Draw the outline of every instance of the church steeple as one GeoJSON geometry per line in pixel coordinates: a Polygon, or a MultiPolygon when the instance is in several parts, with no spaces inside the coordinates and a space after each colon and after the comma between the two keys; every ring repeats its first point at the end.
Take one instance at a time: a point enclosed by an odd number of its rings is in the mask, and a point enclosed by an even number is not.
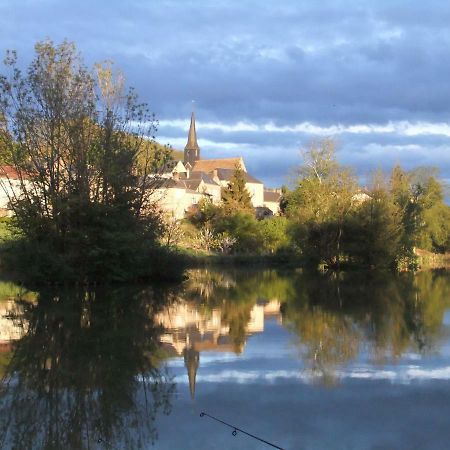
{"type": "Polygon", "coordinates": [[[189,163],[192,167],[196,161],[200,159],[200,149],[197,140],[196,130],[195,123],[195,114],[196,113],[192,112],[189,132],[188,135],[188,140],[186,145],[184,149],[184,164],[189,163]]]}

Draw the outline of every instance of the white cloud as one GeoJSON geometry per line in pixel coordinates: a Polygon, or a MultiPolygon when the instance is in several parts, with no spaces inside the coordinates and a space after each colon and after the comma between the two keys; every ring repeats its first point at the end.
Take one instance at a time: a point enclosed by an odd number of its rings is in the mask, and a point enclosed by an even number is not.
{"type": "MultiPolygon", "coordinates": [[[[357,123],[349,125],[338,124],[329,126],[322,126],[307,121],[292,125],[277,125],[273,122],[268,122],[263,124],[259,124],[239,121],[239,122],[229,124],[217,122],[198,122],[197,128],[210,131],[217,131],[225,133],[237,133],[241,132],[262,133],[286,133],[295,134],[299,133],[320,136],[329,136],[347,134],[357,135],[378,134],[394,134],[400,136],[414,137],[415,136],[441,136],[450,137],[450,123],[442,122],[435,123],[431,122],[390,121],[385,124],[359,124],[357,123]]],[[[163,120],[159,122],[162,128],[166,127],[179,129],[185,131],[189,128],[189,121],[185,120],[163,120]]]]}

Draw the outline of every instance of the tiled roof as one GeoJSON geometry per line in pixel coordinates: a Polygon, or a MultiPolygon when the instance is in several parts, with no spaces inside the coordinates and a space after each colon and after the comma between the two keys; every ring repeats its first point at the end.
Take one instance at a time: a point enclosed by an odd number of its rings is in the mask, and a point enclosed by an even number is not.
{"type": "Polygon", "coordinates": [[[157,188],[171,188],[186,189],[187,187],[184,181],[185,180],[178,180],[171,178],[160,178],[155,180],[155,184],[157,188]]]}
{"type": "Polygon", "coordinates": [[[281,194],[277,192],[269,191],[264,190],[264,202],[279,202],[281,198],[281,194]]]}
{"type": "Polygon", "coordinates": [[[208,184],[212,184],[217,185],[217,184],[207,173],[203,172],[192,171],[194,172],[190,172],[189,177],[190,180],[202,180],[206,183],[208,184]]]}
{"type": "MultiPolygon", "coordinates": [[[[226,181],[230,181],[233,175],[235,170],[233,169],[217,169],[217,174],[219,179],[222,180],[226,181]]],[[[244,172],[244,178],[247,183],[250,183],[263,184],[263,183],[250,175],[246,172],[244,172]]]]}
{"type": "MultiPolygon", "coordinates": [[[[12,166],[6,165],[2,166],[0,166],[0,177],[7,178],[11,180],[18,180],[20,179],[19,174],[16,169],[12,166]]],[[[21,173],[23,179],[29,179],[29,175],[23,172],[21,173]]]]}
{"type": "MultiPolygon", "coordinates": [[[[232,158],[210,159],[197,160],[194,165],[193,170],[196,172],[205,172],[209,173],[216,169],[232,169],[234,170],[237,164],[243,164],[242,158],[238,157],[232,158]]],[[[245,170],[245,166],[243,166],[243,170],[245,170]]]]}
{"type": "Polygon", "coordinates": [[[200,179],[185,179],[187,180],[183,180],[185,184],[189,189],[196,190],[199,186],[202,180],[200,179]]]}

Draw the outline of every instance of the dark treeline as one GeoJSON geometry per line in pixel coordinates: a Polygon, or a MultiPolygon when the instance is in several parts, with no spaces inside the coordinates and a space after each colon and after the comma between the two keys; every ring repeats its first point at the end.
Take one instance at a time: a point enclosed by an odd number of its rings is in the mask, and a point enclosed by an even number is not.
{"type": "Polygon", "coordinates": [[[20,69],[14,52],[8,53],[5,63],[8,72],[0,77],[0,152],[3,186],[14,214],[13,227],[17,238],[10,241],[1,254],[4,266],[35,282],[100,282],[135,281],[151,277],[175,277],[181,273],[168,249],[158,243],[164,224],[150,197],[154,187],[154,172],[171,157],[170,149],[157,145],[153,139],[157,128],[157,121],[145,104],[141,104],[134,90],[125,91],[123,75],[114,72],[111,63],[97,64],[92,70],[85,67],[73,44],[65,42],[55,47],[50,40],[36,44],[36,56],[24,74],[20,69]]]}

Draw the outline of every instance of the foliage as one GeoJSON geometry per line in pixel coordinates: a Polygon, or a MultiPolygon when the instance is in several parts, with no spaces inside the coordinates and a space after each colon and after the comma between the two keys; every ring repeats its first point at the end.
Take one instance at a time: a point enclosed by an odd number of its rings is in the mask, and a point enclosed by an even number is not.
{"type": "Polygon", "coordinates": [[[253,207],[250,194],[247,190],[245,184],[245,173],[239,165],[236,165],[233,175],[230,180],[227,187],[223,191],[222,196],[223,208],[226,214],[234,214],[236,211],[243,212],[253,213],[253,207]]]}
{"type": "Polygon", "coordinates": [[[259,226],[262,238],[262,245],[264,250],[270,253],[274,253],[283,250],[287,250],[290,242],[289,235],[287,230],[288,222],[285,217],[275,217],[265,219],[259,222],[259,226]]]}
{"type": "Polygon", "coordinates": [[[321,262],[331,266],[339,266],[340,260],[344,226],[346,221],[355,207],[354,198],[357,192],[357,184],[355,178],[349,170],[338,165],[335,158],[335,150],[333,141],[327,139],[311,146],[308,150],[303,152],[304,163],[299,170],[300,175],[296,189],[287,195],[287,216],[297,225],[291,228],[294,239],[304,255],[316,264],[321,262]]]}
{"type": "Polygon", "coordinates": [[[224,233],[219,233],[216,238],[216,246],[221,252],[226,254],[230,253],[232,249],[237,242],[237,238],[236,238],[232,236],[227,232],[222,232],[224,233]]]}
{"type": "Polygon", "coordinates": [[[206,226],[207,227],[211,227],[213,222],[215,218],[223,213],[222,209],[217,205],[214,204],[211,198],[207,197],[203,197],[198,203],[196,208],[191,210],[188,214],[189,221],[199,228],[206,226]]]}
{"type": "Polygon", "coordinates": [[[155,421],[159,414],[170,414],[175,385],[171,376],[160,366],[165,357],[160,346],[161,328],[155,318],[163,306],[172,302],[177,291],[155,286],[150,289],[128,286],[124,288],[86,290],[78,286],[67,289],[47,289],[38,291],[38,299],[34,304],[18,301],[18,312],[11,315],[10,320],[24,324],[25,335],[15,343],[2,383],[5,388],[0,394],[0,433],[3,445],[13,443],[19,448],[54,449],[80,449],[96,447],[103,440],[103,445],[137,449],[146,448],[159,437],[155,421]]]}
{"type": "Polygon", "coordinates": [[[413,269],[417,267],[417,260],[414,249],[418,247],[440,252],[448,252],[450,239],[450,208],[444,203],[441,183],[436,179],[432,170],[417,170],[409,173],[395,166],[387,183],[382,174],[375,174],[371,189],[366,194],[359,189],[355,178],[349,170],[340,166],[335,159],[333,142],[327,139],[313,145],[303,153],[304,163],[299,170],[299,178],[294,190],[285,194],[285,209],[289,222],[288,231],[305,258],[313,265],[323,264],[329,268],[339,268],[342,261],[370,267],[389,267],[395,269],[413,269]]]}
{"type": "Polygon", "coordinates": [[[163,219],[163,225],[162,223],[163,228],[162,241],[167,247],[174,246],[178,245],[182,240],[184,236],[184,232],[181,225],[181,221],[170,215],[166,215],[163,219]]]}
{"type": "Polygon", "coordinates": [[[401,239],[402,234],[401,217],[401,212],[382,182],[375,181],[370,193],[370,198],[362,204],[348,222],[345,230],[347,238],[345,244],[345,249],[351,259],[365,266],[372,267],[383,267],[396,268],[400,258],[407,257],[403,250],[401,239]]]}
{"type": "MultiPolygon", "coordinates": [[[[162,161],[170,157],[169,152],[154,145],[147,137],[153,137],[157,128],[157,122],[146,106],[138,102],[137,94],[131,89],[127,93],[124,88],[124,78],[120,73],[114,74],[111,63],[96,65],[95,70],[87,70],[73,44],[65,42],[55,47],[50,40],[36,44],[36,55],[25,75],[18,67],[15,52],[9,52],[5,62],[11,74],[0,77],[0,115],[3,119],[0,129],[0,145],[3,164],[12,165],[18,175],[21,195],[11,194],[9,200],[15,215],[14,221],[21,234],[20,239],[9,244],[5,258],[17,269],[31,269],[26,273],[40,281],[122,281],[146,277],[159,267],[158,259],[171,257],[159,248],[157,241],[162,231],[161,220],[150,200],[154,179],[152,174],[162,161]]],[[[3,186],[6,190],[16,181],[9,179],[3,186]]]]}
{"type": "Polygon", "coordinates": [[[197,237],[197,241],[199,248],[208,251],[216,247],[216,237],[214,233],[211,229],[207,227],[203,227],[198,233],[197,237]]]}
{"type": "Polygon", "coordinates": [[[249,253],[260,253],[263,251],[262,244],[263,240],[259,224],[254,215],[243,212],[238,212],[232,215],[225,215],[215,222],[214,228],[217,233],[226,233],[236,239],[236,243],[233,248],[238,252],[249,253]]]}

